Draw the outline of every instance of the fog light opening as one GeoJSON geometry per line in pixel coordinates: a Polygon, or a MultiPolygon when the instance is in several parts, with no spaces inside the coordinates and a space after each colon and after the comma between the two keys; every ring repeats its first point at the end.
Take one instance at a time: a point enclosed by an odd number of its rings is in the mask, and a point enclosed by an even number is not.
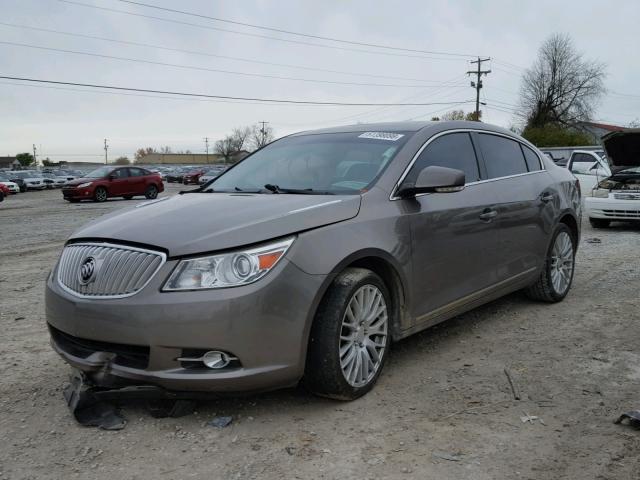
{"type": "Polygon", "coordinates": [[[231,359],[226,353],[218,351],[210,351],[203,354],[202,361],[206,367],[213,369],[218,369],[226,367],[230,363],[231,359]]]}

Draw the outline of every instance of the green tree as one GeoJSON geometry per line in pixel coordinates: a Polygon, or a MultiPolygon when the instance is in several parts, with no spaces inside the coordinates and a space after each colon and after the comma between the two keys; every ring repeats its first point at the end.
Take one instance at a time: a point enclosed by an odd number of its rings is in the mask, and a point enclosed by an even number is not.
{"type": "Polygon", "coordinates": [[[16,155],[16,159],[20,162],[21,166],[25,167],[29,166],[33,164],[35,160],[34,156],[30,153],[26,152],[22,153],[20,153],[16,155]]]}
{"type": "Polygon", "coordinates": [[[118,157],[114,162],[115,165],[127,165],[131,164],[130,160],[125,156],[120,156],[122,157],[118,157]]]}
{"type": "Polygon", "coordinates": [[[565,127],[555,124],[547,124],[546,126],[540,127],[526,127],[522,133],[522,136],[538,147],[550,147],[571,146],[588,145],[592,143],[591,139],[583,133],[570,128],[565,127]]]}

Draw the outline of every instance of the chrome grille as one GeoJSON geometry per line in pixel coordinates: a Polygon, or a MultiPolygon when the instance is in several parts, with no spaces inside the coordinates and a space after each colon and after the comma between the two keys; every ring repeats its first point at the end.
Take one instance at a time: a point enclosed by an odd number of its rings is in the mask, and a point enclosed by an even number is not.
{"type": "Polygon", "coordinates": [[[640,200],[640,193],[614,193],[613,196],[615,199],[622,200],[640,200]]]}
{"type": "Polygon", "coordinates": [[[149,282],[167,259],[164,253],[126,246],[104,243],[79,243],[65,246],[58,265],[58,282],[63,289],[77,296],[84,297],[117,298],[129,296],[138,292],[149,282]],[[88,282],[81,280],[81,272],[83,264],[90,258],[94,259],[95,273],[92,279],[88,282]]]}

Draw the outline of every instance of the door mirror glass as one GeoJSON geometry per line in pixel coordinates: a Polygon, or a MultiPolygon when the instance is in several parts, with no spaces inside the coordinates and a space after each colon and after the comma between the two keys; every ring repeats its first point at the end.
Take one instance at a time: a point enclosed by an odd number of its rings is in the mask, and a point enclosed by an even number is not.
{"type": "Polygon", "coordinates": [[[409,182],[403,184],[398,191],[398,196],[403,197],[408,197],[423,193],[445,193],[456,192],[464,189],[465,181],[465,173],[460,170],[438,166],[428,166],[421,171],[414,184],[409,182]]]}

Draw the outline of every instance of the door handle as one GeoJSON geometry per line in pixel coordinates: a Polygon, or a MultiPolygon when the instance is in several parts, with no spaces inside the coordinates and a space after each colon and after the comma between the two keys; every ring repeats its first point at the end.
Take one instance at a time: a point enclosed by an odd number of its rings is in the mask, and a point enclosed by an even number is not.
{"type": "Polygon", "coordinates": [[[553,194],[549,193],[543,193],[541,197],[541,201],[545,203],[547,203],[552,200],[553,200],[554,196],[553,194]]]}
{"type": "Polygon", "coordinates": [[[486,221],[489,221],[498,215],[498,211],[491,209],[486,209],[483,213],[479,215],[479,218],[486,221]]]}

